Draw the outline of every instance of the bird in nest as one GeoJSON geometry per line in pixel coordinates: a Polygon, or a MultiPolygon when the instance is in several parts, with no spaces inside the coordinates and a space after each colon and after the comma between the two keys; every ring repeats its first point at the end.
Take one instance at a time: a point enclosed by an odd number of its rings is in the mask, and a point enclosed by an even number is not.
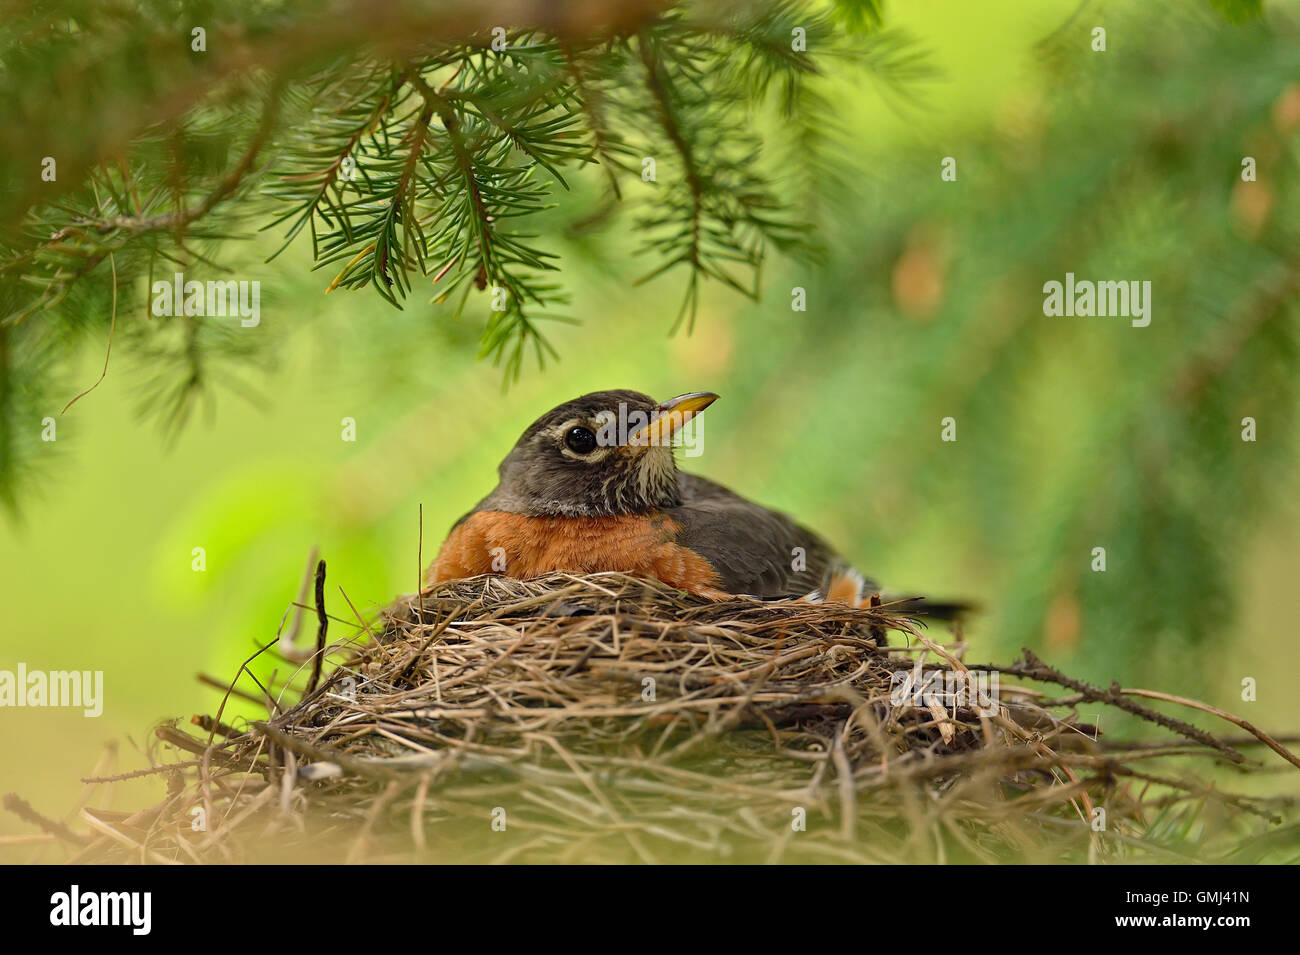
{"type": "MultiPolygon", "coordinates": [[[[713,481],[678,470],[672,447],[683,426],[719,398],[711,392],[693,392],[660,402],[633,390],[615,390],[590,393],[552,409],[527,428],[499,466],[497,486],[454,525],[424,577],[428,589],[445,581],[487,573],[528,579],[554,572],[588,573],[614,571],[656,579],[681,590],[714,599],[743,595],[761,598],[802,598],[861,606],[880,603],[876,584],[853,568],[820,536],[787,516],[750,500],[713,481]]],[[[910,598],[890,603],[891,609],[949,619],[967,609],[965,605],[910,598]]]]}

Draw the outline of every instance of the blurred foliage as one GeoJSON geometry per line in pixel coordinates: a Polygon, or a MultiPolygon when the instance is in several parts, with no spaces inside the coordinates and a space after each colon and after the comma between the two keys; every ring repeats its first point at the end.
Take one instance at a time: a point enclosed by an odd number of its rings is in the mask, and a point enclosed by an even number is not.
{"type": "MultiPolygon", "coordinates": [[[[1297,369],[1296,297],[1300,287],[1300,137],[1300,29],[1290,13],[1239,28],[1221,30],[1209,15],[1165,7],[1106,18],[1109,53],[1090,52],[1085,25],[1056,35],[1038,50],[1044,89],[1007,103],[995,128],[976,141],[949,147],[958,169],[957,182],[942,182],[932,149],[896,158],[855,221],[828,243],[836,255],[810,291],[808,349],[785,373],[792,383],[819,382],[809,402],[820,408],[851,401],[860,414],[840,413],[774,454],[817,453],[826,441],[865,449],[857,467],[806,475],[808,497],[843,501],[837,516],[863,555],[888,553],[917,538],[934,550],[933,520],[970,532],[971,563],[997,552],[1002,574],[989,595],[1003,652],[1044,640],[1057,651],[1082,650],[1096,677],[1198,668],[1187,647],[1214,641],[1232,628],[1238,565],[1249,530],[1270,513],[1293,463],[1297,369]],[[1071,271],[1080,279],[1151,281],[1154,320],[1144,329],[1125,319],[1044,317],[1043,285],[1071,271]],[[956,443],[936,440],[944,416],[957,419],[956,443]],[[865,488],[882,506],[857,508],[852,488],[865,488]],[[1091,570],[1094,547],[1106,548],[1107,573],[1091,570]],[[1258,422],[1258,442],[1241,439],[1246,416],[1258,422]],[[1246,156],[1257,163],[1256,182],[1242,179],[1246,156]],[[856,325],[871,322],[869,344],[856,325]]],[[[764,402],[757,390],[740,401],[764,402]]]]}

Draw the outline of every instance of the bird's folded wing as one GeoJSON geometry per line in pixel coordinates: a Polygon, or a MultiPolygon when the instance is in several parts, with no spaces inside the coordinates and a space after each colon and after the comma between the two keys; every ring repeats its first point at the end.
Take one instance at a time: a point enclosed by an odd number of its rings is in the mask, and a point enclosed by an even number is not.
{"type": "Polygon", "coordinates": [[[805,596],[822,586],[830,568],[840,563],[833,550],[821,537],[785,516],[740,497],[721,485],[694,475],[680,474],[679,480],[682,496],[682,506],[666,511],[683,528],[676,541],[708,560],[717,571],[723,588],[729,592],[770,598],[805,596]]]}

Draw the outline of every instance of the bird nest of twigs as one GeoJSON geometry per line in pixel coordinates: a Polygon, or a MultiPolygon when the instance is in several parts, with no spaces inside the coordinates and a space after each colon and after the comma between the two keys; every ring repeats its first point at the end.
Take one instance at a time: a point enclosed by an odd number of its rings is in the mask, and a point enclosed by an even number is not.
{"type": "MultiPolygon", "coordinates": [[[[1282,745],[1234,717],[1177,697],[1089,685],[1070,678],[1030,654],[1006,667],[969,665],[962,636],[889,611],[803,601],[705,600],[627,575],[600,574],[521,581],[493,576],[457,581],[397,602],[344,642],[326,646],[323,605],[320,649],[288,683],[251,692],[237,678],[216,713],[192,718],[202,731],[160,726],[150,768],[90,783],[158,773],[169,787],[162,802],[134,813],[82,810],[86,831],[50,822],[81,861],[719,861],[1176,861],[1266,858],[1295,851],[1294,828],[1276,826],[1291,808],[1284,800],[1224,793],[1188,764],[1254,766],[1265,745],[1295,762],[1282,745]],[[1156,741],[1110,741],[1080,709],[1123,711],[1131,721],[1149,720],[1156,741]],[[1242,732],[1224,739],[1148,706],[1142,694],[1232,720],[1242,732]],[[232,715],[255,699],[266,707],[261,717],[232,715]]],[[[41,826],[45,820],[20,800],[10,806],[41,826]]]]}

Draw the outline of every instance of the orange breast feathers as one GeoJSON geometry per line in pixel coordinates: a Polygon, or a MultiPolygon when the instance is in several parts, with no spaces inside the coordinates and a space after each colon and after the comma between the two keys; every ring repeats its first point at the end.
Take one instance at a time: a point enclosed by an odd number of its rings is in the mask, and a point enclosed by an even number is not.
{"type": "Polygon", "coordinates": [[[426,587],[453,579],[493,573],[518,578],[531,578],[558,571],[581,573],[616,571],[658,579],[680,589],[713,597],[726,596],[719,588],[719,577],[707,560],[675,542],[681,525],[662,515],[624,515],[592,518],[534,517],[497,511],[482,511],[474,513],[452,530],[426,574],[426,587]]]}

